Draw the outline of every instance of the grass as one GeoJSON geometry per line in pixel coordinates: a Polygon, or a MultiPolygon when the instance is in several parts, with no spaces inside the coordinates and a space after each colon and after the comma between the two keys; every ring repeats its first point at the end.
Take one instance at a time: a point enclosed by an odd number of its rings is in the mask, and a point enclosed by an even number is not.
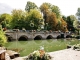
{"type": "Polygon", "coordinates": [[[39,50],[40,46],[44,46],[44,48],[46,52],[50,52],[59,50],[66,49],[67,44],[68,44],[72,45],[80,43],[80,41],[78,40],[34,40],[36,41],[33,40],[31,41],[19,41],[15,42],[17,41],[11,42],[7,42],[9,43],[5,44],[5,47],[7,47],[7,49],[16,50],[20,53],[21,56],[26,56],[32,52],[36,50],[39,50]]]}

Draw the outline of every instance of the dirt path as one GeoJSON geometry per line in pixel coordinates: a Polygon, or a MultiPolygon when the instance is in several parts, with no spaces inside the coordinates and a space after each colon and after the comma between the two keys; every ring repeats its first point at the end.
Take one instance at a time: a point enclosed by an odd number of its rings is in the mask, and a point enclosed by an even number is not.
{"type": "Polygon", "coordinates": [[[80,51],[78,51],[70,49],[67,49],[58,51],[48,53],[53,57],[52,60],[80,60],[80,51]]]}

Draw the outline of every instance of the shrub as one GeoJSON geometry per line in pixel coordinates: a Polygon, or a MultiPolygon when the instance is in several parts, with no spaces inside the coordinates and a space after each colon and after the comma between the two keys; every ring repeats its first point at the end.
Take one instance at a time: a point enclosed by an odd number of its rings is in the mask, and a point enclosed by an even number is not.
{"type": "Polygon", "coordinates": [[[50,60],[51,58],[51,56],[43,50],[38,50],[36,51],[32,52],[34,53],[29,54],[27,60],[50,60]]]}
{"type": "Polygon", "coordinates": [[[4,32],[0,27],[0,46],[3,46],[7,41],[7,39],[5,35],[4,36],[4,32]]]}

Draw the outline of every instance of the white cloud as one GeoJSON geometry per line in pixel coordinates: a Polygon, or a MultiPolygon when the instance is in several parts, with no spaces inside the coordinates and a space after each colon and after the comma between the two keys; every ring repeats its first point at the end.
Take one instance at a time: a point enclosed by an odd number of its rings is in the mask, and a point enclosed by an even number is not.
{"type": "MultiPolygon", "coordinates": [[[[47,2],[53,4],[53,5],[57,5],[60,9],[62,14],[64,15],[68,15],[75,14],[77,12],[77,8],[80,7],[80,0],[29,0],[29,1],[33,2],[39,7],[43,2],[47,2]]],[[[13,8],[19,9],[23,9],[24,10],[27,2],[28,0],[0,0],[0,3],[4,3],[7,4],[13,8]]]]}
{"type": "Polygon", "coordinates": [[[12,9],[11,7],[5,4],[1,3],[0,4],[0,14],[7,13],[11,13],[12,9]]]}

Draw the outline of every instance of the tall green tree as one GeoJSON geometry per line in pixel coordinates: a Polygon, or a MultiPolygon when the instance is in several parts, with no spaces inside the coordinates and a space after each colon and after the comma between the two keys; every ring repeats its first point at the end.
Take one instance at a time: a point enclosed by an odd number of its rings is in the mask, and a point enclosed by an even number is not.
{"type": "Polygon", "coordinates": [[[4,34],[1,23],[2,23],[2,20],[3,22],[5,18],[1,15],[0,16],[0,47],[4,45],[7,41],[7,39],[5,35],[4,34]]]}
{"type": "Polygon", "coordinates": [[[65,16],[63,15],[62,17],[64,21],[67,21],[67,16],[65,16]]]}
{"type": "Polygon", "coordinates": [[[1,23],[3,28],[8,28],[10,25],[9,24],[12,18],[13,17],[9,14],[5,13],[3,15],[2,13],[0,19],[3,21],[1,23]]]}
{"type": "Polygon", "coordinates": [[[45,3],[47,2],[43,3],[40,7],[41,12],[43,15],[45,26],[45,30],[47,26],[49,20],[48,20],[50,13],[49,15],[50,11],[50,9],[49,11],[51,4],[49,3],[45,3]]]}
{"type": "Polygon", "coordinates": [[[53,13],[54,12],[55,13],[57,18],[61,18],[61,14],[60,10],[58,6],[52,5],[51,9],[53,13]]]}
{"type": "Polygon", "coordinates": [[[26,24],[27,28],[28,29],[33,29],[37,30],[39,26],[40,25],[41,25],[40,21],[43,19],[41,14],[39,10],[35,9],[31,9],[33,10],[29,10],[31,11],[29,12],[27,17],[26,20],[27,24],[26,22],[27,26],[26,24]],[[33,25],[35,26],[32,26],[33,25]]]}
{"type": "Polygon", "coordinates": [[[58,22],[61,18],[61,15],[59,7],[51,4],[49,3],[45,3],[47,2],[43,3],[40,7],[40,9],[43,15],[43,17],[45,21],[44,20],[45,26],[46,28],[46,23],[50,24],[47,26],[49,27],[52,29],[56,30],[56,28],[55,28],[58,23],[58,22]],[[51,26],[50,22],[53,23],[51,26]],[[52,16],[51,17],[51,15],[52,15],[52,16]],[[51,28],[51,27],[52,27],[53,28],[51,28]]]}
{"type": "Polygon", "coordinates": [[[78,8],[76,14],[77,19],[75,20],[73,24],[74,28],[78,31],[78,34],[80,34],[79,32],[80,28],[80,8],[78,8]]]}
{"type": "Polygon", "coordinates": [[[71,15],[67,17],[67,21],[66,21],[68,26],[68,30],[71,31],[75,31],[75,29],[73,25],[73,23],[76,19],[77,18],[73,15],[71,15]]]}
{"type": "Polygon", "coordinates": [[[48,29],[56,30],[56,26],[59,25],[58,22],[59,21],[61,17],[59,8],[56,6],[49,3],[45,3],[47,2],[43,3],[40,7],[41,12],[43,13],[43,17],[45,21],[44,20],[45,26],[46,27],[47,26],[46,23],[48,23],[48,27],[50,27],[48,29]]]}
{"type": "Polygon", "coordinates": [[[79,29],[80,31],[80,22],[77,20],[75,20],[73,24],[73,25],[76,30],[75,32],[77,32],[78,36],[80,34],[79,29]]]}
{"type": "Polygon", "coordinates": [[[78,8],[77,11],[76,15],[78,20],[80,20],[80,8],[78,8]]]}
{"type": "Polygon", "coordinates": [[[37,9],[38,8],[36,4],[33,2],[28,1],[25,8],[26,11],[30,12],[30,9],[37,9]]]}
{"type": "Polygon", "coordinates": [[[3,30],[2,31],[2,26],[0,24],[0,46],[6,45],[4,44],[7,43],[7,39],[3,30]]]}
{"type": "Polygon", "coordinates": [[[48,26],[49,30],[56,30],[56,26],[58,23],[58,21],[56,17],[55,13],[51,12],[52,13],[48,13],[48,19],[47,17],[48,26]]]}
{"type": "Polygon", "coordinates": [[[26,14],[25,12],[21,10],[16,10],[16,9],[12,11],[12,20],[10,24],[12,28],[16,28],[23,29],[21,28],[25,27],[25,22],[26,24],[25,20],[26,14]],[[24,23],[24,24],[23,25],[23,23],[24,23]]]}
{"type": "Polygon", "coordinates": [[[60,27],[61,31],[65,32],[68,31],[67,27],[67,23],[63,18],[59,19],[61,20],[61,26],[60,27]]]}
{"type": "Polygon", "coordinates": [[[5,33],[2,28],[2,24],[1,26],[2,21],[6,20],[5,19],[5,16],[4,15],[0,15],[0,46],[6,45],[4,44],[7,43],[7,39],[5,35],[5,33]]]}
{"type": "Polygon", "coordinates": [[[78,8],[76,14],[77,20],[75,20],[73,25],[74,25],[75,28],[79,30],[79,27],[78,27],[80,24],[80,8],[78,8]]]}
{"type": "Polygon", "coordinates": [[[75,20],[73,23],[73,25],[75,29],[79,30],[79,24],[80,24],[78,20],[75,20]]]}
{"type": "Polygon", "coordinates": [[[3,20],[4,22],[5,17],[1,15],[0,16],[0,24],[3,20]]]}

